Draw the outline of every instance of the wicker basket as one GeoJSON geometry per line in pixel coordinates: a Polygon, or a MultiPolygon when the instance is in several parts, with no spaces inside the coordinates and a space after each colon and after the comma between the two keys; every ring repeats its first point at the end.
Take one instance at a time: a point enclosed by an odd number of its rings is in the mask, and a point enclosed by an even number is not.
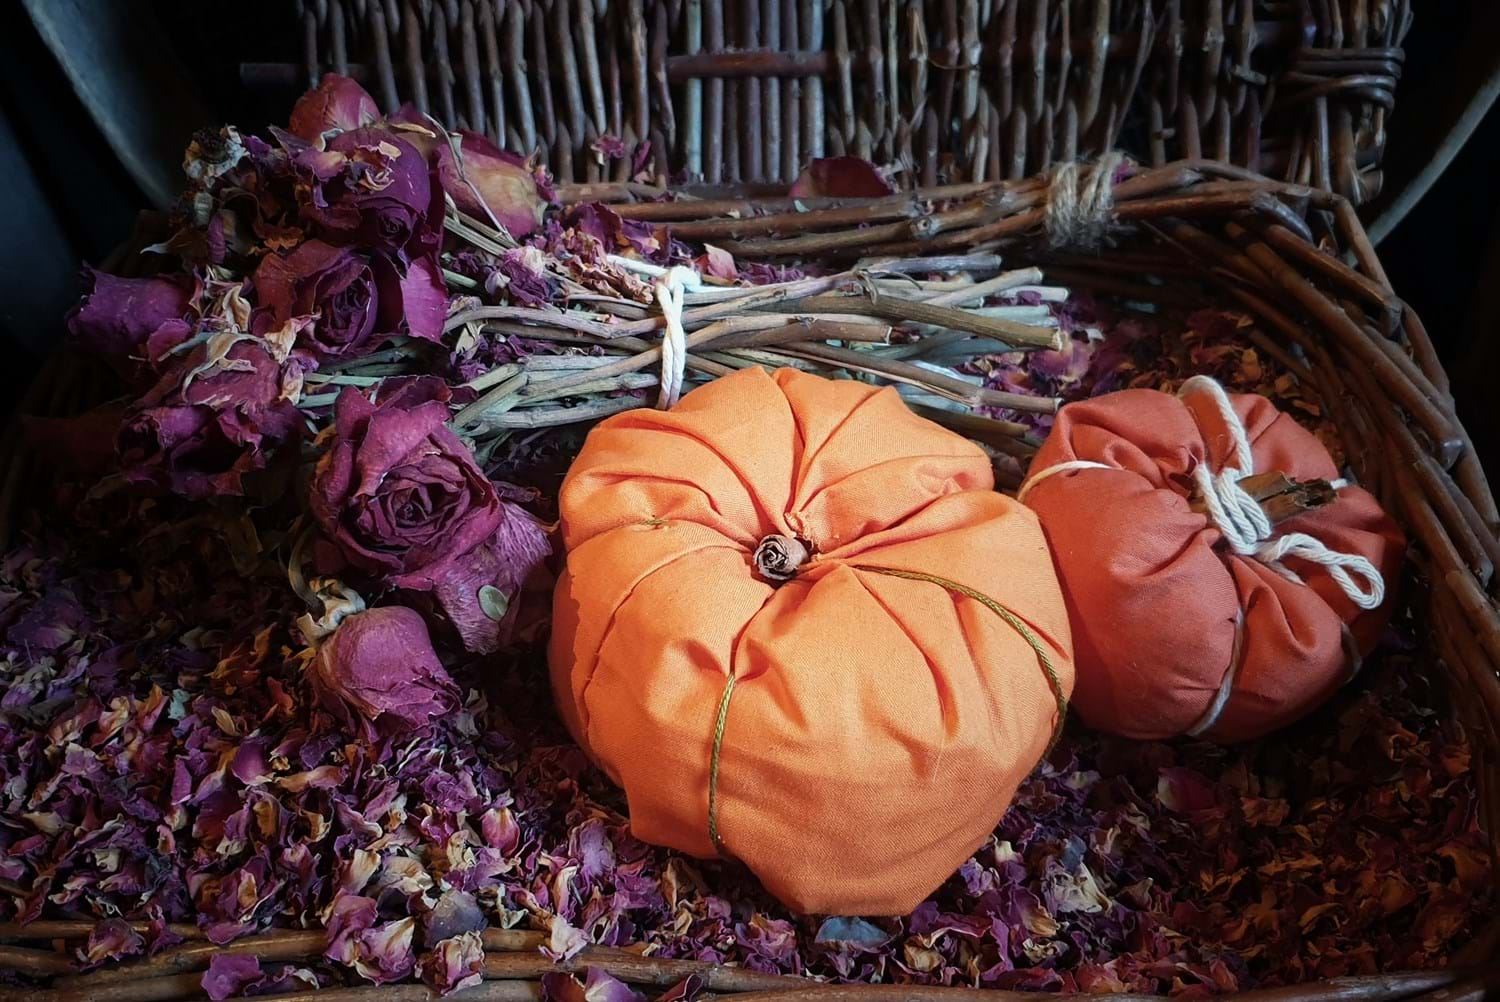
{"type": "Polygon", "coordinates": [[[1336,192],[1358,206],[1379,192],[1385,132],[1412,12],[1407,0],[834,0],[653,0],[301,0],[305,66],[248,65],[247,79],[314,83],[328,69],[361,78],[388,110],[408,99],[446,124],[483,131],[513,150],[542,150],[561,181],[625,180],[634,170],[629,158],[607,161],[593,150],[600,137],[620,138],[628,151],[645,139],[656,174],[730,183],[789,182],[808,158],[847,153],[904,168],[909,185],[1024,177],[1053,163],[1120,147],[1147,163],[1207,157],[1336,192]]]}
{"type": "MultiPolygon", "coordinates": [[[[1457,712],[1470,737],[1491,853],[1500,859],[1500,617],[1491,594],[1500,557],[1496,502],[1453,409],[1447,379],[1419,319],[1393,291],[1348,199],[1318,189],[1269,181],[1215,162],[1177,162],[1137,173],[1114,188],[1121,237],[1114,250],[1084,259],[1051,249],[1045,234],[1046,178],[923,192],[951,225],[885,240],[888,251],[960,253],[1000,247],[1011,261],[1042,261],[1050,274],[1097,295],[1149,302],[1183,298],[1240,309],[1257,319],[1256,345],[1293,365],[1334,418],[1357,476],[1401,519],[1413,542],[1413,611],[1441,655],[1457,712]]],[[[626,216],[670,218],[687,233],[760,237],[740,244],[743,253],[772,257],[793,254],[824,260],[869,252],[871,226],[890,199],[855,201],[831,212],[783,212],[787,200],[748,195],[729,204],[701,201],[615,205],[626,216]]],[[[663,986],[697,973],[712,992],[774,993],[776,1002],[877,1002],[894,996],[909,1002],[993,1001],[1022,994],[907,986],[815,985],[737,968],[643,957],[616,950],[591,948],[563,968],[599,966],[629,981],[663,986]]],[[[0,946],[0,963],[60,976],[53,999],[179,999],[198,993],[198,974],[215,948],[199,939],[153,957],[70,977],[64,956],[26,946],[0,946]]],[[[1257,994],[1278,1000],[1321,999],[1480,998],[1498,971],[1500,921],[1494,920],[1443,970],[1306,984],[1257,994]]],[[[539,976],[557,968],[536,951],[542,934],[490,929],[485,983],[465,998],[518,1000],[540,998],[539,976]]],[[[49,369],[25,404],[32,412],[72,413],[95,389],[75,369],[62,363],[49,369]]],[[[273,931],[237,941],[231,949],[279,961],[315,957],[325,946],[321,931],[273,931]]],[[[24,928],[0,927],[0,940],[81,939],[87,923],[41,922],[24,928]]],[[[421,986],[338,990],[318,998],[395,1000],[421,997],[421,986]]],[[[5,457],[4,514],[9,515],[31,464],[13,452],[5,457]]],[[[178,931],[200,938],[191,925],[178,931]]]]}

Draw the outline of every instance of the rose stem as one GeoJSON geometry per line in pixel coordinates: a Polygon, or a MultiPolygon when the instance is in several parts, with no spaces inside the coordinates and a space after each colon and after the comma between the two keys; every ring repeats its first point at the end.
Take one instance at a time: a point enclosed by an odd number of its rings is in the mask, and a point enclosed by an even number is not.
{"type": "Polygon", "coordinates": [[[480,283],[471,278],[448,269],[444,268],[441,273],[445,283],[450,286],[455,286],[461,289],[470,290],[479,288],[480,283]]]}
{"type": "Polygon", "coordinates": [[[1003,262],[999,255],[985,253],[973,254],[923,257],[877,258],[861,259],[855,266],[856,270],[887,274],[908,274],[941,273],[965,271],[997,271],[1003,262]]]}

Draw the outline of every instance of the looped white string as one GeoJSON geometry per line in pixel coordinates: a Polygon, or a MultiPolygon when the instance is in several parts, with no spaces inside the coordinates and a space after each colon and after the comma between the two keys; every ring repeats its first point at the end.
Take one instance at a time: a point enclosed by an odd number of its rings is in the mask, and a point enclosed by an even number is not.
{"type": "Polygon", "coordinates": [[[1125,158],[1121,153],[1111,152],[1100,157],[1084,176],[1084,165],[1071,161],[1060,164],[1053,171],[1048,185],[1044,225],[1052,249],[1073,248],[1095,250],[1104,243],[1115,220],[1113,201],[1113,175],[1125,158]]]}
{"type": "Polygon", "coordinates": [[[1100,469],[1113,470],[1118,468],[1108,464],[1085,460],[1073,460],[1062,462],[1035,473],[1022,484],[1017,493],[1017,500],[1023,502],[1030,491],[1040,483],[1055,475],[1067,472],[1088,469],[1100,469]]]}
{"type": "Polygon", "coordinates": [[[1367,610],[1376,608],[1384,602],[1385,586],[1382,575],[1366,557],[1331,550],[1315,537],[1298,532],[1279,536],[1256,500],[1239,483],[1254,472],[1254,462],[1246,430],[1223,388],[1213,378],[1199,374],[1186,381],[1178,392],[1179,399],[1203,392],[1213,401],[1233,444],[1232,463],[1213,474],[1204,462],[1194,468],[1194,478],[1210,519],[1233,551],[1259,560],[1289,580],[1301,584],[1305,582],[1282,562],[1289,556],[1325,567],[1330,577],[1357,607],[1367,610]]]}
{"type": "Polygon", "coordinates": [[[663,312],[664,324],[661,347],[662,355],[662,366],[657,407],[664,409],[672,407],[679,399],[685,376],[687,351],[686,336],[682,323],[682,317],[685,289],[700,285],[700,276],[690,268],[675,265],[658,278],[654,284],[655,296],[663,312]]]}

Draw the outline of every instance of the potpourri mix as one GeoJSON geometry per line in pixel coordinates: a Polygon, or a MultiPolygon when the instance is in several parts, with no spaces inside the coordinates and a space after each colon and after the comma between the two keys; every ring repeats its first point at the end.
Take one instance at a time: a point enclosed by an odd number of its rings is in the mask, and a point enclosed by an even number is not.
{"type": "MultiPolygon", "coordinates": [[[[215,944],[278,927],[327,929],[327,949],[315,963],[218,956],[201,978],[210,997],[418,978],[444,993],[480,980],[485,926],[540,930],[549,956],[574,957],[590,943],[816,977],[1057,990],[1214,993],[1321,977],[1433,966],[1463,942],[1492,903],[1466,737],[1428,692],[1436,669],[1412,622],[1397,620],[1356,684],[1311,718],[1268,739],[1225,748],[1201,742],[1143,743],[1098,736],[1074,725],[1023,786],[991,839],[930,898],[904,919],[791,916],[735,864],[692,860],[632,838],[620,793],[569,740],[550,702],[544,655],[558,483],[582,437],[572,423],[654,401],[653,366],[592,383],[579,375],[602,356],[595,325],[641,316],[661,268],[683,263],[720,287],[815,280],[817,272],[748,263],[591,204],[559,207],[543,170],[407,110],[386,119],[354,83],[330,76],[267,141],[229,129],[197,137],[185,160],[190,187],[160,239],[124,278],[93,271],[68,327],[74,346],[108,360],[129,389],[79,419],[33,421],[32,439],[72,464],[0,564],[0,921],[81,918],[98,923],[75,957],[80,971],[175,944],[171,923],[193,923],[215,944]],[[512,321],[563,303],[599,307],[559,338],[512,321]],[[552,371],[571,391],[521,397],[515,381],[552,371]]],[[[1293,413],[1338,454],[1336,438],[1290,374],[1235,336],[1248,319],[1212,309],[1181,316],[1022,291],[997,295],[991,304],[1045,308],[1063,347],[965,358],[949,375],[992,390],[1080,399],[1127,386],[1173,389],[1199,371],[1293,413]]],[[[632,1002],[645,995],[598,970],[543,979],[547,997],[632,1002]]],[[[859,162],[828,162],[803,177],[804,193],[880,194],[880,176],[859,162]]],[[[991,409],[1044,435],[1050,415],[991,409]]],[[[703,989],[690,978],[664,996],[689,1000],[703,989]]],[[[599,143],[600,157],[629,156],[621,143],[599,143]]],[[[1002,454],[1002,481],[1025,472],[1002,454]]]]}

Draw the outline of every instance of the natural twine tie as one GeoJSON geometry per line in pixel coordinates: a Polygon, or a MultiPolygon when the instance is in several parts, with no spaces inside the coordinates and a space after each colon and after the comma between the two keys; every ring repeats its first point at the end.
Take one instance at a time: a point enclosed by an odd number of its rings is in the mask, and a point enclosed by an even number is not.
{"type": "MultiPolygon", "coordinates": [[[[1042,641],[1029,626],[1011,611],[993,599],[965,585],[937,575],[883,566],[851,564],[849,569],[934,584],[980,603],[1017,632],[1033,651],[1048,681],[1058,709],[1057,720],[1044,756],[1052,751],[1061,735],[1068,708],[1068,699],[1059,676],[1042,641]]],[[[810,556],[806,545],[793,538],[774,534],[764,538],[754,552],[753,565],[763,578],[778,584],[794,578],[810,556]]],[[[738,681],[732,673],[727,679],[716,713],[710,762],[707,824],[709,837],[721,856],[729,856],[719,830],[717,814],[720,765],[729,708],[738,681]]]]}
{"type": "Polygon", "coordinates": [[[1118,151],[1102,155],[1092,167],[1073,161],[1060,164],[1053,170],[1048,183],[1044,224],[1051,249],[1097,250],[1106,243],[1116,222],[1113,199],[1113,176],[1125,159],[1118,151]]]}
{"type": "Polygon", "coordinates": [[[686,335],[682,323],[685,289],[698,287],[701,283],[699,275],[691,269],[675,265],[658,278],[654,285],[655,296],[663,312],[664,326],[661,345],[662,365],[657,406],[663,409],[672,407],[679,399],[685,376],[687,353],[686,335]]]}

